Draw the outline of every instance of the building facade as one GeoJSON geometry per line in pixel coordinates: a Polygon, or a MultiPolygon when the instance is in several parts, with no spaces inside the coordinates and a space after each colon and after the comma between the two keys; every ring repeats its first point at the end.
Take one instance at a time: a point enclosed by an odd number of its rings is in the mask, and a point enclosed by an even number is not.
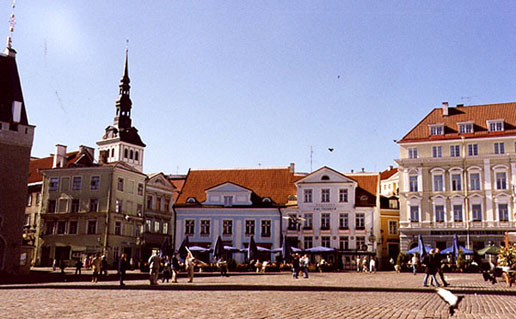
{"type": "Polygon", "coordinates": [[[296,247],[304,249],[320,246],[336,249],[336,254],[330,254],[325,258],[341,267],[351,269],[356,257],[366,255],[377,257],[377,240],[380,236],[379,203],[379,173],[365,173],[343,174],[328,167],[323,167],[294,182],[297,188],[297,205],[286,209],[285,213],[289,217],[288,222],[284,224],[284,230],[290,243],[296,247]]]}
{"type": "Polygon", "coordinates": [[[395,262],[400,251],[399,227],[400,217],[398,190],[399,180],[399,174],[398,169],[391,166],[388,169],[380,173],[380,187],[381,191],[380,204],[380,215],[381,227],[380,231],[381,255],[382,256],[380,265],[381,269],[394,269],[390,259],[395,262]]]}
{"type": "Polygon", "coordinates": [[[16,62],[16,52],[11,46],[11,41],[9,37],[4,53],[0,53],[0,156],[2,163],[0,167],[0,193],[2,197],[0,204],[0,274],[7,274],[18,273],[21,269],[25,269],[30,262],[29,252],[22,247],[22,236],[24,221],[24,212],[27,199],[27,175],[33,139],[34,127],[28,123],[26,109],[16,62]]]}
{"type": "MultiPolygon", "coordinates": [[[[212,247],[220,235],[224,245],[242,249],[248,246],[252,235],[257,245],[268,249],[281,247],[280,239],[282,235],[282,210],[286,207],[289,197],[295,197],[296,191],[294,183],[296,177],[293,165],[288,168],[230,169],[206,170],[189,170],[185,183],[174,208],[176,216],[176,234],[175,245],[177,249],[187,235],[191,246],[212,247]]],[[[243,262],[246,254],[236,253],[232,257],[238,262],[243,262]]],[[[274,255],[270,253],[264,253],[260,259],[273,259],[274,255]]],[[[202,257],[208,259],[209,254],[202,257]]]]}
{"type": "Polygon", "coordinates": [[[400,174],[400,228],[401,250],[405,251],[417,244],[417,235],[422,234],[425,244],[440,248],[451,246],[454,233],[458,235],[459,243],[470,249],[480,249],[491,241],[498,245],[503,241],[505,233],[516,231],[515,219],[516,155],[516,103],[449,107],[447,103],[443,103],[442,107],[433,109],[428,115],[398,142],[400,149],[400,157],[397,161],[400,174]]]}

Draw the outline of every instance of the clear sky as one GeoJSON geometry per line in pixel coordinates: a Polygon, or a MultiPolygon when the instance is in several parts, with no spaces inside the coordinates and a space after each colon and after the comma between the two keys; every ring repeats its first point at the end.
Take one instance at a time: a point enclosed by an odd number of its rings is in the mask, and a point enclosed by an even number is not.
{"type": "MultiPolygon", "coordinates": [[[[516,101],[516,3],[508,1],[240,1],[153,1],[91,0],[85,1],[17,0],[15,13],[17,22],[13,38],[29,120],[36,128],[32,156],[42,157],[54,152],[54,144],[61,143],[75,151],[80,144],[92,146],[102,137],[105,127],[113,123],[119,81],[123,71],[124,51],[128,39],[133,123],[146,144],[144,172],[186,173],[190,168],[255,167],[285,166],[294,161],[297,171],[310,171],[310,147],[313,147],[313,170],[325,165],[344,172],[353,170],[381,171],[399,157],[399,147],[392,140],[401,138],[428,113],[443,102],[470,105],[516,101]]],[[[10,0],[2,0],[0,7],[1,34],[5,39],[9,33],[10,0]]]]}

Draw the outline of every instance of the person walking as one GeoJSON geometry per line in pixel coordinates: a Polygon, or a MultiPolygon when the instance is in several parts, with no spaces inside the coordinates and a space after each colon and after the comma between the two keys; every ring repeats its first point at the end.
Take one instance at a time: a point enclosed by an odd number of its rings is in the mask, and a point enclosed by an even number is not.
{"type": "Polygon", "coordinates": [[[124,253],[123,252],[119,260],[118,267],[119,276],[120,282],[120,286],[125,286],[124,280],[125,278],[126,272],[129,267],[129,264],[127,260],[127,255],[124,253]]]}
{"type": "Polygon", "coordinates": [[[436,259],[434,255],[434,250],[432,249],[429,254],[425,255],[422,262],[425,267],[425,276],[423,282],[423,287],[428,287],[428,279],[431,275],[431,284],[435,286],[435,287],[439,287],[439,284],[437,280],[435,275],[437,271],[436,266],[436,259]]]}
{"type": "Polygon", "coordinates": [[[167,255],[163,263],[162,284],[163,283],[164,283],[166,279],[167,284],[168,283],[170,278],[171,278],[171,274],[172,268],[171,263],[170,256],[167,255]]]}
{"type": "Polygon", "coordinates": [[[188,276],[188,281],[189,283],[193,282],[194,272],[195,263],[196,259],[195,258],[189,250],[186,258],[185,261],[185,266],[188,276]]]}
{"type": "Polygon", "coordinates": [[[374,273],[376,273],[376,262],[374,257],[373,256],[370,260],[369,265],[369,272],[374,273]]]}
{"type": "Polygon", "coordinates": [[[79,258],[76,262],[75,267],[75,275],[79,274],[80,275],[81,275],[81,271],[83,264],[79,258]]]}
{"type": "Polygon", "coordinates": [[[441,249],[437,248],[435,250],[435,262],[438,274],[441,279],[443,286],[445,287],[449,286],[449,283],[447,283],[444,277],[443,268],[444,264],[443,263],[443,257],[445,257],[440,254],[440,250],[441,249]]]}
{"type": "Polygon", "coordinates": [[[300,265],[303,272],[303,277],[307,279],[308,277],[309,279],[308,269],[310,261],[310,260],[307,254],[305,254],[300,260],[300,265]]]}
{"type": "Polygon", "coordinates": [[[92,282],[95,283],[99,282],[98,281],[98,278],[101,271],[102,264],[99,253],[98,255],[97,253],[91,263],[91,266],[93,270],[92,282]]]}
{"type": "Polygon", "coordinates": [[[151,286],[158,285],[158,279],[161,260],[161,259],[158,254],[158,250],[154,250],[148,261],[149,265],[150,277],[150,284],[151,286]]]}
{"type": "Polygon", "coordinates": [[[107,259],[105,255],[102,255],[101,260],[101,273],[103,276],[107,276],[108,274],[108,270],[107,272],[108,266],[107,259]]]}
{"type": "Polygon", "coordinates": [[[419,261],[418,255],[414,254],[411,260],[411,262],[413,270],[413,275],[416,275],[417,271],[417,265],[419,261]]]}
{"type": "Polygon", "coordinates": [[[172,258],[172,262],[171,263],[172,267],[171,272],[172,270],[172,281],[173,283],[177,283],[177,276],[180,269],[180,265],[177,256],[179,254],[175,253],[172,258]]]}
{"type": "Polygon", "coordinates": [[[292,272],[293,278],[298,279],[299,272],[300,266],[300,262],[298,253],[293,255],[292,268],[292,272]]]}
{"type": "Polygon", "coordinates": [[[356,262],[357,272],[360,272],[361,270],[361,258],[358,256],[357,255],[356,262]]]}
{"type": "Polygon", "coordinates": [[[217,262],[217,266],[219,267],[221,274],[221,276],[224,276],[229,277],[227,273],[228,271],[228,265],[225,259],[221,256],[218,260],[217,262]]]}

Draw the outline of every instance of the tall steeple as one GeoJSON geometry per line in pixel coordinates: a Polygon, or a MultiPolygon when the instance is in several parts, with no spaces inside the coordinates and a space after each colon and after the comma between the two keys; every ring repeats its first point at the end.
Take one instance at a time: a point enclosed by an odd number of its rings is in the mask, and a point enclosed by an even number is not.
{"type": "Polygon", "coordinates": [[[143,171],[143,156],[145,145],[142,141],[136,128],[132,126],[131,114],[132,104],[130,97],[130,81],[128,73],[128,51],[126,47],[125,54],[125,61],[123,74],[119,86],[119,94],[115,104],[116,106],[116,113],[113,125],[108,126],[105,130],[105,133],[101,140],[97,142],[99,153],[99,162],[103,163],[124,162],[132,166],[139,171],[143,171]]]}
{"type": "Polygon", "coordinates": [[[128,74],[128,49],[126,49],[125,54],[125,63],[124,68],[123,75],[120,81],[119,88],[119,95],[116,101],[116,115],[114,119],[114,125],[121,129],[127,129],[131,127],[131,114],[132,102],[130,98],[130,80],[128,74]]]}

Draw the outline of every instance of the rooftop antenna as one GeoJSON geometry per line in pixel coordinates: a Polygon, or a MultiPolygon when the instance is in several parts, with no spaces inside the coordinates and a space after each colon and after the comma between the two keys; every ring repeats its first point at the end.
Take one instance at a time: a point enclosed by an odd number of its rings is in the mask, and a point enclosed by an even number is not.
{"type": "Polygon", "coordinates": [[[126,39],[126,44],[125,51],[127,54],[128,51],[129,39],[126,39]]]}

